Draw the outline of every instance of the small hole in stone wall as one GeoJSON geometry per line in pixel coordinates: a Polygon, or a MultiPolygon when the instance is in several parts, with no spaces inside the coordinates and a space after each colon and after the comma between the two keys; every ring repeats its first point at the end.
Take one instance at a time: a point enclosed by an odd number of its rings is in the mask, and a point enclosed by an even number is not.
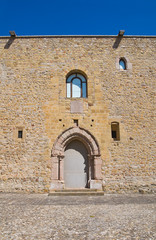
{"type": "Polygon", "coordinates": [[[92,123],[90,126],[92,127],[92,123]]]}
{"type": "Polygon", "coordinates": [[[92,122],[94,122],[94,119],[92,119],[92,122]]]}
{"type": "Polygon", "coordinates": [[[63,126],[64,127],[65,127],[64,123],[63,126]]]}
{"type": "Polygon", "coordinates": [[[18,130],[18,138],[21,138],[22,140],[23,136],[23,130],[18,130]]]}
{"type": "Polygon", "coordinates": [[[78,119],[73,119],[75,127],[76,126],[78,126],[78,119]]]}
{"type": "Polygon", "coordinates": [[[62,119],[59,119],[59,121],[62,121],[62,119]]]}

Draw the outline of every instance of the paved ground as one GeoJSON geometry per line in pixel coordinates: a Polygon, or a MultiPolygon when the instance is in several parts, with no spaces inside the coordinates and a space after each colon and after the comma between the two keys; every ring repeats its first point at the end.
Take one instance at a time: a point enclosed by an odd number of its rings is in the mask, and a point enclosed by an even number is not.
{"type": "Polygon", "coordinates": [[[87,196],[69,197],[58,197],[35,194],[20,194],[0,193],[0,240],[63,240],[93,240],[122,239],[126,240],[139,239],[139,240],[150,239],[156,240],[156,195],[151,194],[147,195],[136,194],[130,195],[108,195],[91,197],[87,196]]]}

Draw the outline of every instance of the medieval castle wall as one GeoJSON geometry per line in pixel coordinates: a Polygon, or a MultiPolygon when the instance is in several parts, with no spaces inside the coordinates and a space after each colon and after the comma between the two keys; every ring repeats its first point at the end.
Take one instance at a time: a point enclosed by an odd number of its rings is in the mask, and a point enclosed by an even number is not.
{"type": "Polygon", "coordinates": [[[154,91],[156,75],[156,37],[124,37],[120,39],[109,37],[18,37],[14,38],[0,37],[0,191],[48,192],[50,187],[52,174],[51,150],[58,136],[64,131],[74,126],[74,120],[78,120],[79,127],[88,131],[94,136],[99,145],[102,162],[101,168],[103,189],[107,192],[137,191],[143,186],[150,186],[156,183],[156,166],[154,145],[155,141],[154,130],[155,126],[154,117],[155,110],[154,103],[154,91]],[[71,72],[78,72],[86,75],[88,98],[66,98],[66,76],[71,72]],[[120,138],[115,140],[111,136],[111,122],[118,122],[120,138]],[[124,58],[127,66],[126,70],[121,70],[119,66],[119,58],[124,58]],[[78,106],[79,110],[74,112],[71,106],[78,106]],[[22,138],[18,137],[21,130],[22,138]]]}

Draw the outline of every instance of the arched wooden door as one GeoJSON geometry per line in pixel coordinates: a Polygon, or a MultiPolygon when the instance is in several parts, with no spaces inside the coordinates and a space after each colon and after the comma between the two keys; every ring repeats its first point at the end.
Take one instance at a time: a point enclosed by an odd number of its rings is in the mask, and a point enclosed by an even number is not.
{"type": "Polygon", "coordinates": [[[65,187],[68,188],[84,188],[88,187],[88,177],[89,173],[88,160],[88,152],[84,144],[81,142],[77,140],[74,140],[68,144],[65,150],[64,169],[64,175],[65,187]]]}

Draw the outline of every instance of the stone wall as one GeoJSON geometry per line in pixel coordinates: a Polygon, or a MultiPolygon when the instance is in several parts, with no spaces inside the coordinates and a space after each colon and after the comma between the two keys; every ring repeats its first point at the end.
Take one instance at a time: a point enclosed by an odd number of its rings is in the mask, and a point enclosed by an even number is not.
{"type": "Polygon", "coordinates": [[[49,191],[51,180],[52,167],[51,160],[51,152],[54,142],[61,133],[74,125],[73,119],[78,119],[80,127],[84,128],[94,136],[98,143],[101,150],[103,187],[106,192],[136,191],[143,186],[149,186],[156,184],[155,177],[156,165],[154,157],[154,144],[155,140],[154,133],[154,87],[156,76],[156,38],[148,37],[123,37],[120,42],[116,37],[23,37],[11,38],[0,37],[0,91],[1,95],[0,108],[0,191],[12,192],[16,191],[39,192],[49,191]],[[78,99],[84,110],[80,113],[71,113],[71,102],[76,100],[66,98],[66,75],[72,70],[78,70],[87,75],[88,93],[88,98],[78,99]],[[119,122],[120,132],[120,141],[114,141],[111,136],[111,125],[114,121],[119,122]],[[128,70],[119,70],[119,57],[124,57],[127,62],[128,70]],[[18,138],[19,129],[23,130],[23,139],[18,138]]]}

